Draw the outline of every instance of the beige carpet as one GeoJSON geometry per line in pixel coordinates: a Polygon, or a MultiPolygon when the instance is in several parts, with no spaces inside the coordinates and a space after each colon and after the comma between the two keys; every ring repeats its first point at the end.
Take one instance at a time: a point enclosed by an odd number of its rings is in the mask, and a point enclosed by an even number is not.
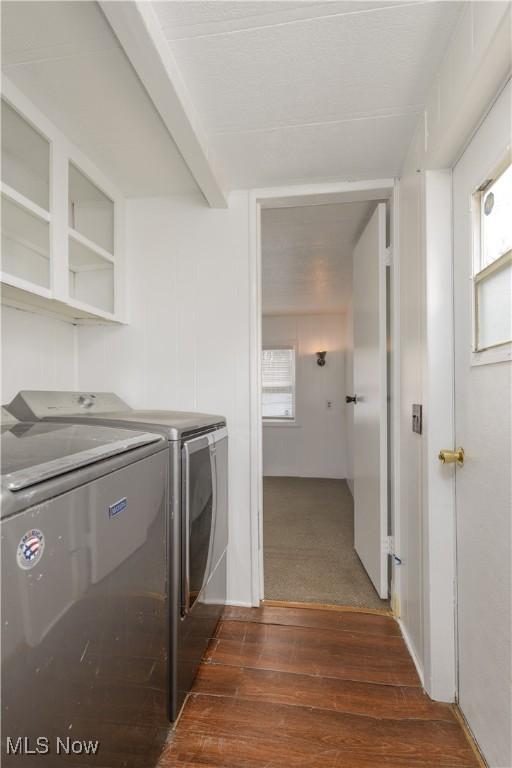
{"type": "Polygon", "coordinates": [[[389,603],[379,598],[353,547],[354,529],[353,500],[345,480],[337,480],[283,477],[265,477],[264,482],[264,563],[266,599],[346,605],[371,608],[389,608],[389,603]]]}

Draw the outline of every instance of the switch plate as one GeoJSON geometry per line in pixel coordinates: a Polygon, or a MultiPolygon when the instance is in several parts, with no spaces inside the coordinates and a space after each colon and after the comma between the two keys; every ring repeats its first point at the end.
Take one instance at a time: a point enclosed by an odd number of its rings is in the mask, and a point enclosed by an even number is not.
{"type": "Polygon", "coordinates": [[[412,428],[413,432],[422,435],[422,404],[412,404],[412,428]]]}
{"type": "Polygon", "coordinates": [[[326,404],[327,409],[332,409],[332,401],[327,399],[326,404]]]}

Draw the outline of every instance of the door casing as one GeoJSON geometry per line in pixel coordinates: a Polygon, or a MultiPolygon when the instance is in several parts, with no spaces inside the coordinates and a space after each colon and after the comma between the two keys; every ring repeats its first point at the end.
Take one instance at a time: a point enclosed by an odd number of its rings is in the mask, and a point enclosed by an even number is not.
{"type": "MultiPolygon", "coordinates": [[[[346,203],[364,200],[389,201],[389,228],[392,251],[391,270],[391,283],[397,287],[399,278],[398,217],[398,181],[394,179],[378,179],[366,181],[301,185],[252,190],[249,195],[250,279],[250,376],[251,380],[250,417],[250,464],[252,605],[258,606],[264,597],[263,551],[263,516],[262,512],[263,484],[261,399],[261,360],[262,334],[261,327],[262,307],[261,284],[261,208],[274,208],[329,203],[346,203]]],[[[399,317],[399,290],[392,290],[391,333],[394,343],[391,359],[391,386],[393,397],[391,414],[392,436],[391,485],[392,520],[394,550],[398,551],[400,544],[400,521],[398,485],[399,477],[399,440],[400,432],[399,411],[400,353],[398,341],[399,317]]],[[[395,607],[398,616],[400,603],[400,576],[398,568],[392,567],[392,603],[395,607]]]]}
{"type": "Polygon", "coordinates": [[[389,587],[388,581],[389,559],[388,526],[388,446],[387,317],[386,273],[387,269],[386,232],[386,205],[379,202],[355,247],[353,254],[353,271],[354,383],[354,454],[354,547],[381,599],[387,599],[389,587]]]}

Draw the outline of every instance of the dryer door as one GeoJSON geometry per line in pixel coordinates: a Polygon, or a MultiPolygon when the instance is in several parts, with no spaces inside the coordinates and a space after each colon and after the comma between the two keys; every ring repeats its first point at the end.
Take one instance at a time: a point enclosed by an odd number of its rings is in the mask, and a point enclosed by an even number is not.
{"type": "Polygon", "coordinates": [[[207,435],[184,442],[182,450],[182,615],[189,613],[207,581],[210,569],[216,500],[215,466],[214,449],[211,441],[207,435]]]}

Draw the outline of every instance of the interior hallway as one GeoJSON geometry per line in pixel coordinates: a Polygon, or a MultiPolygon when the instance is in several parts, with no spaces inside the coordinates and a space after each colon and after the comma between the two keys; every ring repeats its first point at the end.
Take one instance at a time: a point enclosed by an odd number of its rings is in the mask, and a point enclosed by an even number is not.
{"type": "Polygon", "coordinates": [[[397,624],[392,617],[356,612],[264,607],[252,608],[227,608],[176,728],[160,761],[159,768],[188,768],[194,766],[225,766],[231,768],[283,768],[374,768],[381,766],[448,768],[473,768],[481,764],[456,717],[452,705],[432,702],[424,693],[397,624]]]}
{"type": "Polygon", "coordinates": [[[389,609],[389,602],[379,598],[354,549],[354,507],[352,497],[345,480],[289,477],[265,477],[263,510],[265,599],[354,606],[375,609],[389,609]]]}

